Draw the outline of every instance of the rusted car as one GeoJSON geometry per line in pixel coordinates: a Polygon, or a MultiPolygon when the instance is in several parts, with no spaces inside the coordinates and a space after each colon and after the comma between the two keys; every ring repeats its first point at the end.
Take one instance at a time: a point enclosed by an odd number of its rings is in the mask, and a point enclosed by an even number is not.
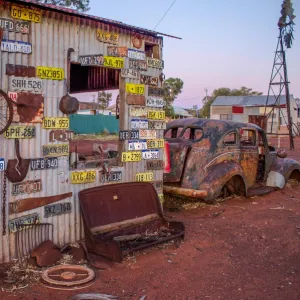
{"type": "Polygon", "coordinates": [[[219,120],[190,118],[172,121],[168,123],[164,136],[170,147],[171,166],[170,172],[164,174],[164,193],[201,199],[209,201],[232,194],[248,196],[262,194],[278,188],[283,188],[289,179],[300,181],[300,165],[297,161],[287,158],[284,149],[277,152],[275,148],[269,145],[266,134],[258,125],[219,120]]]}

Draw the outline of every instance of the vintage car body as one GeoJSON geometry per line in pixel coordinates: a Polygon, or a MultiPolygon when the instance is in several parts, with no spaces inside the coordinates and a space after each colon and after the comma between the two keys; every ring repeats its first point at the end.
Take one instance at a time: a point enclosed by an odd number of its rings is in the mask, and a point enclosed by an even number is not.
{"type": "Polygon", "coordinates": [[[283,188],[288,179],[292,178],[300,181],[300,165],[297,161],[287,158],[284,150],[276,151],[274,147],[269,146],[265,132],[258,125],[219,120],[189,118],[169,122],[165,131],[165,138],[170,146],[171,169],[169,173],[164,173],[164,192],[176,195],[201,199],[208,201],[213,200],[220,196],[226,196],[230,194],[235,194],[249,196],[265,193],[277,188],[283,188]]]}

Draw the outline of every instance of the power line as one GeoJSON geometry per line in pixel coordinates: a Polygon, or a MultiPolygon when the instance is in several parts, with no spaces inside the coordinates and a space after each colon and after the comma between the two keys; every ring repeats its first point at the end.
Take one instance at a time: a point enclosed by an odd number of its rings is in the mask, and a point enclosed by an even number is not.
{"type": "Polygon", "coordinates": [[[202,97],[200,96],[193,98],[179,99],[175,99],[179,101],[183,101],[192,100],[199,99],[202,97]]]}
{"type": "Polygon", "coordinates": [[[153,30],[155,30],[157,27],[161,22],[167,14],[172,7],[176,1],[176,0],[173,1],[173,2],[166,12],[157,24],[154,28],[153,30]]]}

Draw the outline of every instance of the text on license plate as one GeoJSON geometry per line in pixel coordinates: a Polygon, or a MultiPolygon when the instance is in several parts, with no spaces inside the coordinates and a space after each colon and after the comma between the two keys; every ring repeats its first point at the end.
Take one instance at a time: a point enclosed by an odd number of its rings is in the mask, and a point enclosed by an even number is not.
{"type": "Polygon", "coordinates": [[[142,160],[142,153],[140,152],[122,152],[122,154],[121,158],[122,162],[137,162],[142,160]]]}
{"type": "Polygon", "coordinates": [[[154,173],[152,172],[147,172],[143,173],[137,173],[136,176],[136,181],[142,182],[146,182],[153,181],[154,179],[154,173]]]}
{"type": "Polygon", "coordinates": [[[69,213],[71,212],[71,203],[69,202],[64,202],[66,203],[61,203],[50,205],[44,207],[44,217],[47,218],[53,216],[69,213]]]}
{"type": "Polygon", "coordinates": [[[24,20],[29,21],[40,23],[41,21],[41,11],[31,9],[12,5],[11,8],[11,17],[24,20]]]}
{"type": "Polygon", "coordinates": [[[159,150],[144,150],[143,149],[142,154],[143,159],[158,159],[159,157],[159,150]]]}
{"type": "Polygon", "coordinates": [[[128,143],[128,149],[129,151],[136,150],[143,150],[147,149],[147,144],[146,140],[129,140],[128,143]]]}
{"type": "Polygon", "coordinates": [[[147,129],[148,127],[148,120],[142,119],[132,119],[131,122],[131,129],[147,129]]]}
{"type": "Polygon", "coordinates": [[[148,117],[149,119],[160,120],[164,120],[165,118],[165,111],[148,111],[148,117]]]}
{"type": "Polygon", "coordinates": [[[148,140],[147,143],[147,149],[153,149],[160,148],[164,148],[164,139],[151,139],[153,140],[148,140]]]}
{"type": "Polygon", "coordinates": [[[74,171],[76,172],[71,172],[71,183],[73,184],[90,183],[95,181],[96,179],[96,171],[74,171]]]}
{"type": "Polygon", "coordinates": [[[140,130],[140,138],[143,139],[152,139],[156,138],[156,131],[154,130],[140,130]]]}
{"type": "Polygon", "coordinates": [[[56,80],[60,80],[64,79],[64,69],[60,68],[55,68],[43,66],[38,66],[36,69],[37,76],[36,74],[36,76],[42,79],[56,80]]]}
{"type": "Polygon", "coordinates": [[[44,117],[43,120],[43,128],[46,129],[65,129],[69,128],[69,118],[63,117],[44,117]]]}
{"type": "Polygon", "coordinates": [[[5,138],[16,139],[30,139],[36,136],[36,128],[33,126],[11,126],[6,130],[5,134],[5,138]]]}

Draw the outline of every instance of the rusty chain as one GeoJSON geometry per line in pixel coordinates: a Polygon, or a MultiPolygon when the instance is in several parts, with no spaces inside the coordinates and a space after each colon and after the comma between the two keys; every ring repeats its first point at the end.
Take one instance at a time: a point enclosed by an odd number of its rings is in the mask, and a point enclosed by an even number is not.
{"type": "Polygon", "coordinates": [[[3,236],[6,235],[6,182],[7,180],[6,171],[4,171],[3,188],[2,206],[2,216],[3,222],[2,227],[3,225],[3,236]]]}

